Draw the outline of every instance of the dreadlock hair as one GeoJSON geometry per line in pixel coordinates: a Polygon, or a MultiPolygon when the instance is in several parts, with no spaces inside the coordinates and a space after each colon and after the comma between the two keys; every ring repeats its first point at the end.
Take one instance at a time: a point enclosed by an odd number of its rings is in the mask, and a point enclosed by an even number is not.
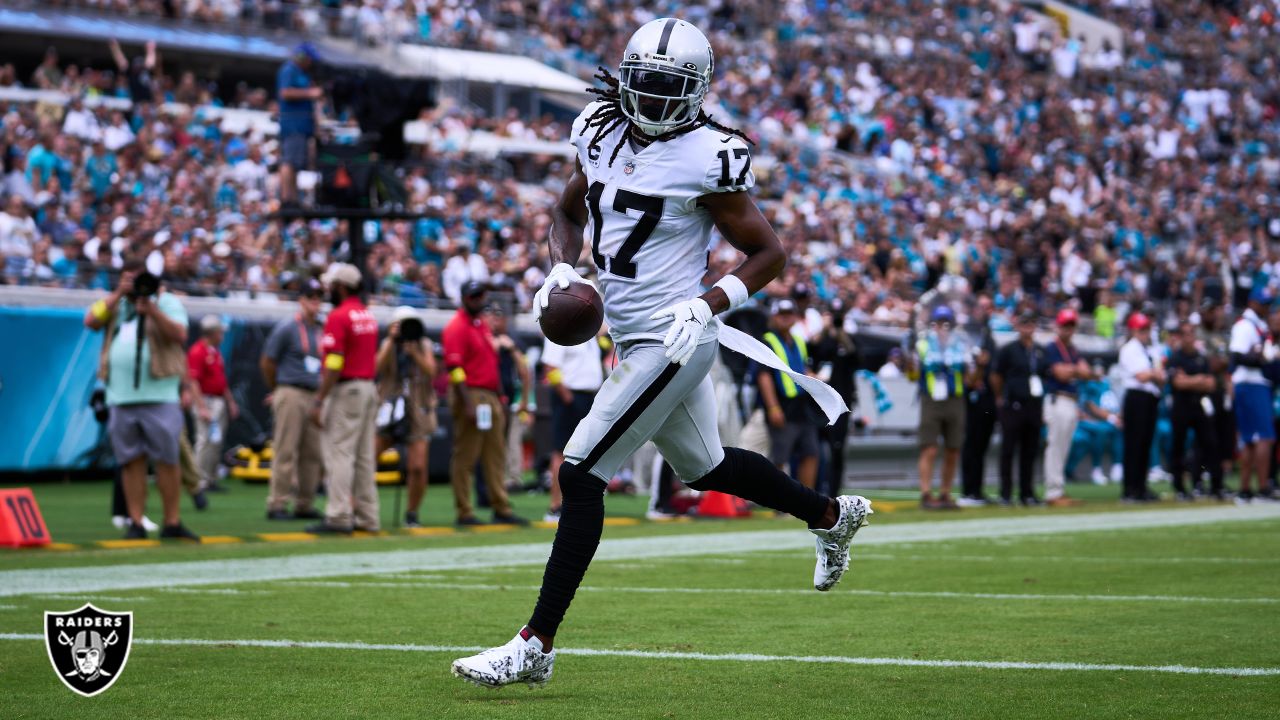
{"type": "MultiPolygon", "coordinates": [[[[594,133],[588,144],[589,148],[600,149],[599,143],[618,126],[627,125],[629,131],[636,128],[623,111],[619,80],[605,67],[598,66],[599,71],[594,77],[603,83],[605,87],[590,87],[585,90],[590,93],[596,95],[604,104],[588,117],[579,135],[585,135],[589,128],[595,128],[594,133]]],[[[743,131],[725,126],[714,121],[712,117],[700,109],[697,118],[690,123],[652,138],[656,142],[669,140],[704,126],[709,126],[726,134],[738,137],[749,144],[755,144],[743,131]]],[[[626,139],[625,133],[623,139],[616,145],[609,158],[608,166],[611,167],[626,139]]]]}

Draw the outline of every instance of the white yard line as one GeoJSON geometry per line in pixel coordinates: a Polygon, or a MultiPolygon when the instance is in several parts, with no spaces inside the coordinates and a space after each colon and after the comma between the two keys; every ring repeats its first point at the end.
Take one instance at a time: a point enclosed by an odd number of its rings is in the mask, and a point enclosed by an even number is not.
{"type": "MultiPolygon", "coordinates": [[[[1161,565],[1214,564],[1269,565],[1280,564],[1280,558],[1197,557],[1182,557],[1066,556],[1012,555],[956,555],[944,553],[934,554],[862,553],[855,553],[855,558],[860,561],[867,560],[881,561],[984,562],[1027,562],[1096,563],[1130,565],[1161,565]]],[[[788,549],[787,553],[798,553],[788,549]]],[[[406,573],[405,577],[413,576],[406,573]]]]}
{"type": "MultiPolygon", "coordinates": [[[[1175,664],[1163,665],[1099,664],[1064,662],[1035,662],[928,659],[877,657],[765,655],[761,654],[733,653],[724,654],[578,648],[560,648],[555,651],[562,655],[647,659],[774,663],[785,662],[874,666],[1058,671],[1143,672],[1195,675],[1256,676],[1280,676],[1280,668],[1266,667],[1204,667],[1175,664]]],[[[483,650],[478,646],[461,646],[348,642],[279,640],[134,638],[132,642],[137,645],[198,646],[225,648],[242,647],[440,653],[469,653],[483,650]]],[[[23,641],[43,641],[45,636],[37,634],[0,633],[0,640],[23,641]]]]}
{"type": "MultiPolygon", "coordinates": [[[[90,593],[104,590],[203,585],[420,571],[490,568],[496,566],[541,565],[546,562],[549,542],[393,551],[375,551],[278,556],[274,557],[15,570],[0,572],[0,596],[57,593],[90,593]]],[[[1266,505],[1033,516],[873,525],[860,532],[855,547],[892,544],[1082,532],[1110,531],[1173,526],[1185,528],[1203,524],[1280,518],[1280,503],[1266,505]]],[[[604,541],[595,556],[601,560],[616,560],[747,553],[772,550],[812,548],[813,536],[799,528],[790,530],[661,535],[604,541]]]]}
{"type": "MultiPolygon", "coordinates": [[[[1161,595],[1053,594],[1000,593],[943,591],[885,591],[842,587],[839,591],[827,594],[826,597],[853,596],[931,598],[991,600],[1042,600],[1065,601],[1200,603],[1208,604],[1280,604],[1280,598],[1259,597],[1255,598],[1161,595]]],[[[410,588],[491,591],[511,590],[536,591],[541,587],[536,585],[488,584],[439,582],[306,581],[293,581],[288,584],[310,587],[345,588],[410,588]]],[[[772,595],[817,595],[812,589],[646,587],[581,586],[578,591],[647,594],[772,595]]]]}

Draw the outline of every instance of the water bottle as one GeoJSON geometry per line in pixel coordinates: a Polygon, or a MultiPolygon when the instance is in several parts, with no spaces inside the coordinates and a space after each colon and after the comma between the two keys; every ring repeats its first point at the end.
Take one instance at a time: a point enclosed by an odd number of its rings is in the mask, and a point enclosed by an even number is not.
{"type": "Polygon", "coordinates": [[[209,439],[212,444],[220,444],[222,441],[222,432],[219,424],[216,418],[211,420],[209,428],[209,439]]]}

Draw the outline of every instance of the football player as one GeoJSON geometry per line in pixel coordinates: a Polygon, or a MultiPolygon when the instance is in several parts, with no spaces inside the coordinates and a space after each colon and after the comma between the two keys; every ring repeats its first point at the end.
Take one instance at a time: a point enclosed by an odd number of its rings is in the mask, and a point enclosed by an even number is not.
{"type": "Polygon", "coordinates": [[[804,487],[758,453],[721,446],[717,431],[716,403],[709,373],[717,351],[718,314],[738,307],[782,272],[787,259],[776,235],[747,192],[755,185],[746,135],[713,122],[702,107],[713,73],[713,51],[706,37],[692,24],[664,17],[643,25],[627,44],[616,79],[605,70],[598,77],[606,86],[573,124],[571,140],[577,151],[575,170],[554,210],[549,252],[554,265],[534,300],[535,317],[547,306],[550,289],[584,281],[573,268],[588,237],[603,294],[606,319],[622,358],[564,449],[565,461],[561,468],[562,513],[536,606],[526,626],[509,643],[452,663],[454,675],[491,688],[516,683],[542,685],[550,679],[554,662],[553,639],[602,537],[605,485],[626,458],[650,438],[690,488],[726,492],[804,520],[816,537],[815,588],[824,592],[836,584],[848,565],[848,546],[872,508],[859,496],[826,497],[804,487]],[[747,259],[706,293],[698,294],[706,268],[712,226],[747,259]]]}

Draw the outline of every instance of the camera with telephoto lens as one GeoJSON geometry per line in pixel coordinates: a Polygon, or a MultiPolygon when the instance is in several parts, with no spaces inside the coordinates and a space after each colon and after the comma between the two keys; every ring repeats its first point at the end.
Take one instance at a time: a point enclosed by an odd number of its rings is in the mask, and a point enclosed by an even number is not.
{"type": "Polygon", "coordinates": [[[160,278],[149,272],[143,272],[134,278],[132,290],[130,294],[131,299],[154,296],[158,293],[160,284],[160,278]]]}
{"type": "Polygon", "coordinates": [[[407,318],[400,321],[399,330],[399,341],[404,342],[414,342],[419,341],[425,336],[425,330],[421,321],[413,318],[407,318]]]}

